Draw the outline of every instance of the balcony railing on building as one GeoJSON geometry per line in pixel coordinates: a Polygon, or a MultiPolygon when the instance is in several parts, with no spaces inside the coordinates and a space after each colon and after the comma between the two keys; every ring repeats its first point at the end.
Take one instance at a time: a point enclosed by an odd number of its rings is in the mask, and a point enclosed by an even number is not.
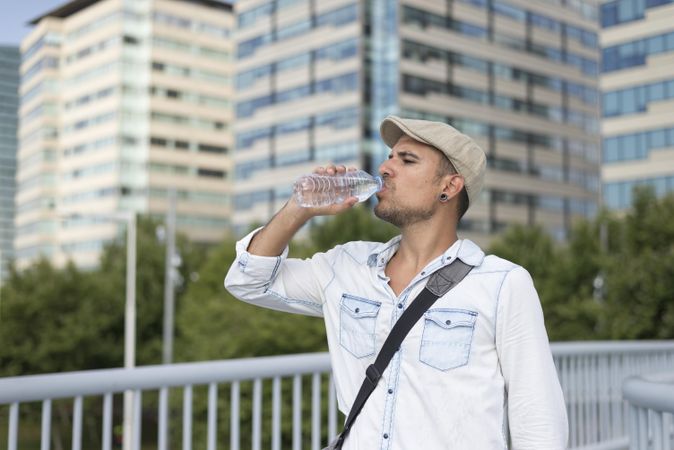
{"type": "MultiPolygon", "coordinates": [[[[233,449],[320,449],[336,434],[343,417],[338,413],[328,354],[319,353],[219,361],[16,377],[0,379],[0,418],[6,417],[5,425],[0,424],[0,437],[6,436],[8,450],[35,448],[46,450],[97,448],[111,450],[120,444],[121,396],[127,389],[135,392],[133,437],[131,441],[133,450],[180,448],[233,449]],[[31,444],[30,435],[40,441],[31,444]]],[[[668,415],[674,410],[674,400],[666,403],[641,400],[641,390],[626,391],[629,402],[623,399],[622,384],[629,377],[674,370],[674,341],[618,341],[614,342],[577,342],[552,344],[553,354],[565,395],[570,428],[569,448],[588,450],[627,449],[632,436],[632,449],[667,449],[672,437],[672,421],[668,415]],[[657,417],[665,417],[657,423],[648,419],[657,417]]],[[[668,384],[673,377],[658,381],[649,395],[663,391],[663,399],[674,398],[668,384]]]]}

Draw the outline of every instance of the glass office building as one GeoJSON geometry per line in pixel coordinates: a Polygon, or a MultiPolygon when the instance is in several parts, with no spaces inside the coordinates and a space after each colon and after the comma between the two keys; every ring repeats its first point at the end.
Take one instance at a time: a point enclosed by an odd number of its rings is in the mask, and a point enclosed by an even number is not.
{"type": "Polygon", "coordinates": [[[79,266],[94,266],[105,243],[117,237],[124,226],[110,221],[110,215],[126,210],[163,219],[167,209],[167,191],[175,189],[177,200],[177,227],[195,241],[210,242],[221,240],[229,226],[233,104],[232,99],[234,15],[230,4],[212,0],[77,0],[69,2],[33,20],[34,30],[22,41],[20,131],[15,257],[24,266],[43,254],[59,265],[72,258],[79,266]]]}
{"type": "Polygon", "coordinates": [[[17,147],[18,97],[20,56],[18,47],[8,46],[0,46],[0,286],[8,273],[8,267],[13,257],[14,219],[15,213],[14,200],[16,188],[15,180],[17,147]]]}
{"type": "Polygon", "coordinates": [[[601,3],[601,39],[603,58],[601,78],[602,97],[602,116],[603,157],[602,174],[604,204],[610,208],[620,210],[630,207],[632,203],[633,189],[641,185],[651,186],[659,196],[674,191],[674,0],[615,0],[601,3]]]}
{"type": "Polygon", "coordinates": [[[576,217],[588,217],[596,212],[599,186],[598,26],[596,5],[576,0],[460,0],[447,2],[371,0],[240,0],[235,5],[238,17],[236,95],[234,225],[240,234],[252,224],[264,222],[286,201],[294,178],[328,161],[358,166],[374,172],[389,152],[378,138],[378,123],[388,114],[445,121],[474,137],[488,154],[488,173],[481,201],[472,207],[462,222],[463,235],[484,243],[511,223],[540,224],[562,240],[576,217]]]}

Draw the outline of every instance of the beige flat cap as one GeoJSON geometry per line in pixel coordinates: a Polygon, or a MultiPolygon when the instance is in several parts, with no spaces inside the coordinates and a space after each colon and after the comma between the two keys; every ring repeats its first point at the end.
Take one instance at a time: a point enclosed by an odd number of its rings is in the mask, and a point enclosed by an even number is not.
{"type": "Polygon", "coordinates": [[[483,185],[484,176],[486,169],[486,157],[484,151],[468,136],[460,132],[446,123],[431,121],[402,118],[390,115],[382,121],[380,128],[381,137],[388,147],[392,148],[403,134],[416,140],[434,147],[440,151],[448,158],[459,174],[463,176],[469,200],[469,205],[473,205],[478,199],[483,185]]]}

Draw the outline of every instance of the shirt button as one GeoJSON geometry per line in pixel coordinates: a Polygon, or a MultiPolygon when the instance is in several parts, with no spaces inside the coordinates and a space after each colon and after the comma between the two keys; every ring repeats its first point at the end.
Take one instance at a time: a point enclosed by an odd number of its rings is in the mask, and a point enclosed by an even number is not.
{"type": "Polygon", "coordinates": [[[388,389],[388,393],[391,394],[393,393],[393,389],[388,389]]]}
{"type": "Polygon", "coordinates": [[[384,439],[388,439],[388,434],[386,433],[384,433],[383,436],[384,439]]]}
{"type": "Polygon", "coordinates": [[[401,303],[400,303],[396,306],[400,309],[404,308],[403,307],[403,304],[401,303]]]}
{"type": "Polygon", "coordinates": [[[451,320],[446,320],[446,325],[450,325],[451,324],[451,320]]]}
{"type": "Polygon", "coordinates": [[[423,272],[422,270],[421,275],[424,276],[426,272],[424,270],[423,272]]]}
{"type": "Polygon", "coordinates": [[[359,313],[360,309],[359,308],[355,308],[355,313],[359,313]]]}

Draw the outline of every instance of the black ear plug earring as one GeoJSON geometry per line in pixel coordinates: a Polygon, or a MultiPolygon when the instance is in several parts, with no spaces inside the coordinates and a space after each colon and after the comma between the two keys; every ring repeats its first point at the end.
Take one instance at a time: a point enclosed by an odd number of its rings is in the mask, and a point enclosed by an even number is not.
{"type": "Polygon", "coordinates": [[[444,203],[448,201],[449,198],[447,194],[445,193],[441,193],[439,197],[440,202],[444,203]]]}

